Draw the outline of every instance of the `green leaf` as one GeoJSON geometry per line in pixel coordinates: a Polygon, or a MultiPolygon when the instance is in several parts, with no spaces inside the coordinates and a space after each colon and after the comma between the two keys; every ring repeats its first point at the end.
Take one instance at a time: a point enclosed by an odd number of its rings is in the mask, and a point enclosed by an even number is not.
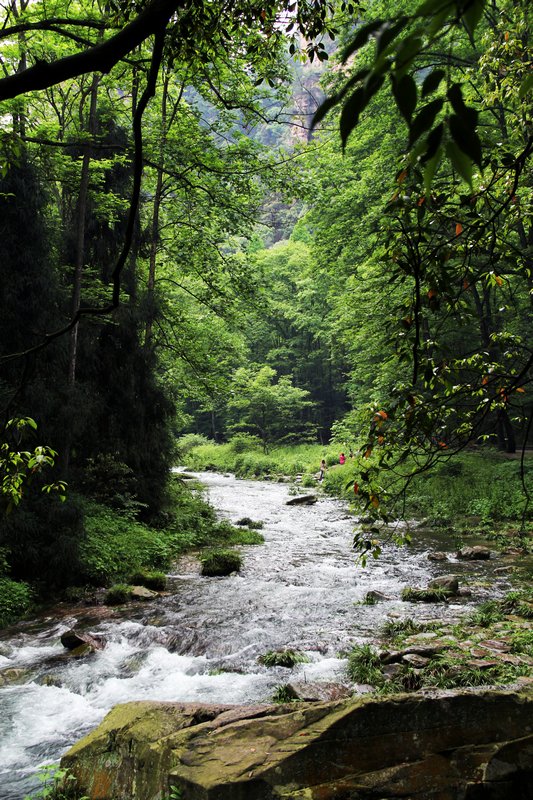
{"type": "Polygon", "coordinates": [[[456,115],[452,115],[449,120],[449,124],[450,132],[454,141],[463,152],[481,169],[482,165],[482,151],[481,142],[475,130],[467,126],[461,118],[456,115]]]}
{"type": "Polygon", "coordinates": [[[415,33],[408,36],[399,44],[396,56],[396,69],[395,71],[398,78],[402,75],[409,66],[412,60],[419,55],[423,45],[422,38],[415,33]]]}
{"type": "Polygon", "coordinates": [[[464,180],[468,183],[471,188],[472,184],[472,161],[458,146],[455,142],[449,141],[446,146],[446,152],[454,168],[464,180]]]}
{"type": "Polygon", "coordinates": [[[415,10],[415,16],[426,16],[434,14],[444,9],[452,9],[456,4],[450,0],[426,0],[415,10]]]}
{"type": "Polygon", "coordinates": [[[410,126],[409,142],[409,146],[412,146],[419,138],[423,134],[432,126],[437,115],[442,108],[444,103],[443,99],[436,99],[427,104],[419,113],[415,118],[413,122],[410,126]]]}
{"type": "Polygon", "coordinates": [[[326,115],[334,106],[338,104],[340,98],[338,94],[337,94],[325,99],[318,108],[313,117],[311,123],[311,128],[314,128],[326,115]]]}
{"type": "Polygon", "coordinates": [[[529,92],[533,87],[533,74],[529,74],[522,82],[519,91],[518,95],[520,99],[523,99],[529,92]]]}
{"type": "Polygon", "coordinates": [[[431,131],[427,138],[426,144],[427,144],[426,150],[422,158],[422,163],[425,163],[433,158],[441,143],[443,134],[444,126],[442,122],[431,131]]]}
{"type": "Polygon", "coordinates": [[[417,88],[414,79],[409,75],[405,75],[397,82],[393,76],[392,85],[392,90],[399,110],[409,125],[417,103],[417,88]]]}
{"type": "Polygon", "coordinates": [[[442,148],[439,146],[432,158],[426,163],[423,174],[424,185],[426,197],[429,196],[434,175],[442,157],[442,148]]]}
{"type": "Polygon", "coordinates": [[[434,70],[427,75],[423,82],[421,95],[424,97],[436,90],[445,76],[445,71],[440,69],[434,70]]]}
{"type": "Polygon", "coordinates": [[[350,134],[357,124],[360,114],[364,109],[368,102],[367,93],[363,87],[360,87],[348,98],[342,110],[340,121],[340,130],[343,150],[350,134]]]}
{"type": "Polygon", "coordinates": [[[476,28],[483,14],[486,0],[471,0],[462,16],[463,23],[467,32],[472,40],[476,28]]]}
{"type": "Polygon", "coordinates": [[[406,25],[408,21],[408,17],[401,17],[394,25],[390,25],[387,21],[383,26],[377,38],[377,45],[376,52],[378,56],[383,53],[389,45],[403,29],[406,25]]]}
{"type": "Polygon", "coordinates": [[[447,93],[447,96],[451,103],[452,107],[456,114],[464,120],[465,124],[473,128],[476,127],[478,119],[478,112],[474,109],[468,107],[464,102],[462,95],[462,90],[460,85],[456,83],[452,85],[447,93]]]}
{"type": "Polygon", "coordinates": [[[378,30],[383,24],[383,20],[379,19],[371,22],[358,29],[354,38],[342,54],[342,63],[345,63],[352,54],[366,44],[371,34],[378,30]]]}

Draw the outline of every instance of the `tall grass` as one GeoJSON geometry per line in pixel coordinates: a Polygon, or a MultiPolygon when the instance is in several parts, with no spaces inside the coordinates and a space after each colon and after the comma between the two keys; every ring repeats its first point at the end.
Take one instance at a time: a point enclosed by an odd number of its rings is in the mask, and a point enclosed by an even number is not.
{"type": "Polygon", "coordinates": [[[270,448],[268,453],[264,453],[262,446],[251,437],[249,443],[240,436],[236,442],[232,441],[225,444],[205,443],[184,451],[182,460],[186,466],[196,471],[211,470],[232,472],[239,478],[264,478],[295,477],[299,475],[314,475],[318,473],[321,460],[325,459],[330,466],[338,463],[338,454],[335,447],[312,444],[306,444],[290,446],[275,446],[270,448]]]}

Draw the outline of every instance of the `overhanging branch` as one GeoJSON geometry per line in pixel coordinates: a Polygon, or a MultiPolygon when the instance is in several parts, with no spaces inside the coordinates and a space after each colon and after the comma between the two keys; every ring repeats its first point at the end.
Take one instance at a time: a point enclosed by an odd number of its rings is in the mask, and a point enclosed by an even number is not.
{"type": "Polygon", "coordinates": [[[109,39],[83,51],[52,62],[40,61],[23,71],[0,79],[0,102],[17,97],[28,92],[49,88],[66,80],[85,74],[95,72],[107,73],[125,56],[151,36],[165,30],[166,26],[174,13],[185,5],[184,0],[153,0],[134,20],[109,39]]]}

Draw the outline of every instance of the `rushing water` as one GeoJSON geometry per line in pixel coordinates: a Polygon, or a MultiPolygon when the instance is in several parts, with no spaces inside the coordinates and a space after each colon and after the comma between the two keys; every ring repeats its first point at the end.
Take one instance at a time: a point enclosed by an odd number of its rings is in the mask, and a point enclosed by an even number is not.
{"type": "MultiPolygon", "coordinates": [[[[381,558],[364,569],[355,566],[352,542],[354,522],[340,502],[325,497],[312,506],[287,506],[289,486],[264,482],[236,481],[233,477],[210,474],[201,477],[219,514],[233,522],[245,516],[264,522],[265,545],[244,547],[242,572],[223,578],[201,578],[194,558],[183,559],[170,579],[171,593],[153,602],[99,616],[96,608],[87,630],[106,638],[108,647],[83,659],[66,658],[59,636],[74,625],[87,625],[87,611],[71,609],[66,616],[56,615],[32,624],[23,624],[0,638],[0,669],[21,669],[18,681],[0,687],[0,799],[20,800],[35,783],[34,772],[39,765],[57,760],[70,745],[95,726],[115,703],[141,699],[233,703],[267,702],[276,686],[290,679],[342,681],[345,662],[341,654],[352,644],[372,640],[386,617],[456,618],[484,598],[484,589],[475,590],[472,599],[444,605],[406,604],[399,599],[404,585],[425,585],[434,575],[468,570],[471,578],[487,569],[484,564],[436,563],[427,560],[427,549],[444,549],[443,543],[417,537],[417,544],[407,549],[385,544],[381,558]],[[283,668],[267,669],[256,662],[260,653],[288,646],[305,652],[311,661],[292,670],[283,668]],[[360,605],[369,589],[378,589],[391,599],[373,606],[360,605]]],[[[505,576],[494,577],[492,596],[508,589],[505,576]]]]}

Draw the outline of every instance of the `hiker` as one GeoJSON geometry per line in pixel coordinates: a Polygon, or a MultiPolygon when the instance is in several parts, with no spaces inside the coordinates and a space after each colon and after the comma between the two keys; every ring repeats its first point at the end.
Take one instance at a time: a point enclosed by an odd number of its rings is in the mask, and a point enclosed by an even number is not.
{"type": "Polygon", "coordinates": [[[318,478],[319,482],[322,482],[327,466],[326,468],[326,463],[324,459],[322,459],[321,462],[319,472],[319,476],[318,478]]]}
{"type": "Polygon", "coordinates": [[[341,452],[339,458],[339,464],[344,466],[346,459],[344,452],[341,452]]]}

